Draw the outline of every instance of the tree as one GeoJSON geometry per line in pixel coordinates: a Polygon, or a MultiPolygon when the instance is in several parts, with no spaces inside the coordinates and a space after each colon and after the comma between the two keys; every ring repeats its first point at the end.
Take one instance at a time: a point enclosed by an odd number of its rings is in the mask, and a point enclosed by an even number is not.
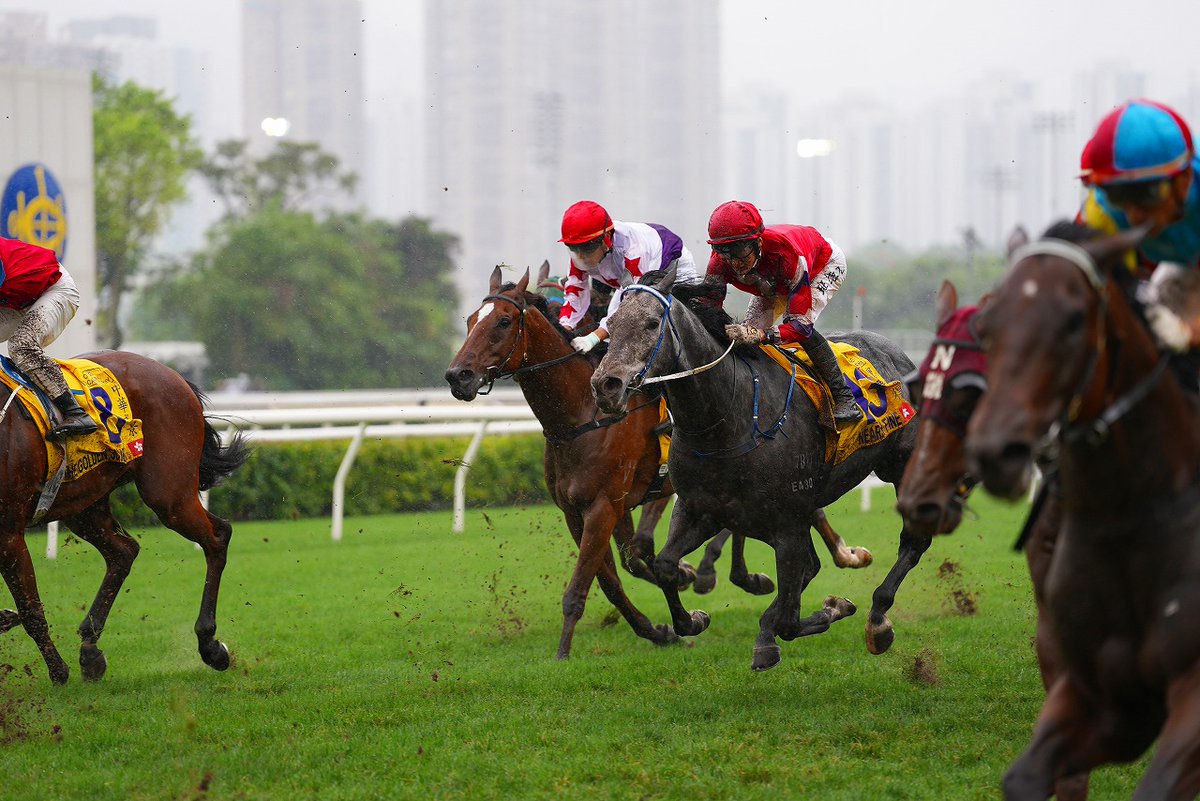
{"type": "Polygon", "coordinates": [[[99,283],[98,324],[102,345],[118,348],[124,338],[119,317],[120,305],[132,278],[142,266],[151,241],[162,231],[172,207],[184,199],[187,173],[198,165],[203,154],[192,137],[190,116],[176,114],[171,102],[158,91],[147,89],[130,82],[114,86],[97,75],[93,77],[93,118],[95,206],[99,283]]]}
{"type": "Polygon", "coordinates": [[[322,221],[309,212],[289,210],[272,203],[246,218],[225,222],[211,248],[197,257],[187,273],[155,290],[154,302],[206,344],[213,377],[249,374],[270,389],[281,390],[435,385],[450,359],[456,301],[451,281],[453,236],[433,231],[426,220],[411,219],[395,224],[354,215],[333,216],[322,221]]]}
{"type": "Polygon", "coordinates": [[[322,150],[317,143],[282,140],[265,156],[255,157],[250,151],[248,142],[244,140],[225,140],[218,144],[213,154],[205,158],[199,169],[211,189],[224,202],[227,220],[244,218],[273,204],[285,209],[308,209],[324,206],[317,201],[333,194],[351,195],[357,183],[357,177],[353,172],[341,171],[338,157],[322,150]]]}

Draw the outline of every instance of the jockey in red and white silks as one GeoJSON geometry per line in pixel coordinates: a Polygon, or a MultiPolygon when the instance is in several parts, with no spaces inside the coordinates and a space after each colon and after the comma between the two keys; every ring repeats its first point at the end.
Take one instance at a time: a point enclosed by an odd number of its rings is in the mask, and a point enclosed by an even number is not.
{"type": "MultiPolygon", "coordinates": [[[[560,323],[571,330],[577,325],[590,306],[590,276],[614,288],[622,287],[622,280],[635,282],[645,273],[667,268],[675,261],[677,269],[677,281],[694,284],[698,279],[693,256],[679,237],[665,227],[655,225],[614,220],[613,245],[594,268],[579,264],[582,260],[572,257],[564,291],[564,301],[560,315],[560,323]]],[[[606,322],[619,305],[621,293],[617,292],[613,296],[604,319],[598,325],[607,330],[606,322]]]]}

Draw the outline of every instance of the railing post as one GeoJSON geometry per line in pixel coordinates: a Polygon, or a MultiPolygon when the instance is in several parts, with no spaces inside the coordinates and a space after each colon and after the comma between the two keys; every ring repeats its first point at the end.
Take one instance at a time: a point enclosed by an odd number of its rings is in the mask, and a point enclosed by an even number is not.
{"type": "Polygon", "coordinates": [[[46,559],[51,560],[56,559],[58,547],[58,521],[52,521],[47,524],[47,540],[46,559]]]}
{"type": "Polygon", "coordinates": [[[340,541],[342,536],[344,509],[344,494],[346,478],[352,466],[359,448],[363,439],[367,423],[360,423],[347,451],[343,458],[336,475],[333,488],[331,534],[333,542],[340,541]]]}
{"type": "Polygon", "coordinates": [[[487,428],[488,422],[484,421],[480,425],[460,463],[456,472],[454,492],[454,506],[453,533],[462,533],[465,528],[465,481],[470,462],[474,459],[487,428]]]}

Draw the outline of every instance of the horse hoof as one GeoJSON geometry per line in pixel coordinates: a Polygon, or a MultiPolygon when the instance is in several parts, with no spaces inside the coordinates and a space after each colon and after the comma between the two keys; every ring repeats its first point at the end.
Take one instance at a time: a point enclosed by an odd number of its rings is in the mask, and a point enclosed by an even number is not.
{"type": "Polygon", "coordinates": [[[856,605],[849,599],[831,595],[826,597],[823,604],[824,608],[831,610],[831,616],[835,620],[855,615],[857,610],[856,605]]]}
{"type": "Polygon", "coordinates": [[[866,629],[866,643],[869,653],[876,655],[884,654],[893,644],[895,636],[890,620],[885,618],[884,622],[878,626],[874,626],[868,622],[866,629]]]}
{"type": "Polygon", "coordinates": [[[68,682],[69,674],[69,668],[66,663],[59,659],[57,664],[49,664],[48,669],[49,677],[52,683],[56,685],[64,685],[68,682]]]}
{"type": "Polygon", "coordinates": [[[762,672],[770,669],[776,666],[781,660],[781,648],[776,644],[765,646],[755,645],[753,652],[752,670],[756,672],[762,672]]]}
{"type": "Polygon", "coordinates": [[[754,573],[749,576],[747,589],[751,594],[760,596],[770,594],[775,591],[775,584],[769,576],[761,573],[754,573]]]}
{"type": "Polygon", "coordinates": [[[660,624],[653,627],[653,633],[650,639],[657,645],[663,646],[678,643],[681,639],[671,627],[665,624],[660,624]]]}
{"type": "Polygon", "coordinates": [[[229,666],[231,661],[230,653],[226,645],[218,640],[214,640],[201,648],[201,655],[204,662],[215,670],[222,671],[226,670],[229,666]]]}
{"type": "Polygon", "coordinates": [[[868,549],[860,547],[854,547],[850,549],[856,560],[856,562],[850,566],[855,569],[864,568],[871,565],[873,561],[873,555],[868,549]]]}
{"type": "Polygon", "coordinates": [[[0,610],[0,633],[6,632],[20,624],[20,619],[18,613],[13,610],[0,610]]]}
{"type": "Polygon", "coordinates": [[[693,585],[697,580],[697,571],[693,566],[686,562],[680,560],[677,575],[677,590],[684,590],[693,585]]]}
{"type": "Polygon", "coordinates": [[[81,648],[80,657],[81,676],[86,681],[97,681],[103,678],[107,669],[107,661],[105,655],[98,647],[81,648]]]}
{"type": "Polygon", "coordinates": [[[709,627],[710,623],[710,618],[708,614],[701,610],[696,610],[691,612],[691,617],[693,624],[693,636],[701,633],[709,627]]]}
{"type": "Polygon", "coordinates": [[[697,594],[706,594],[712,591],[718,583],[718,577],[714,570],[713,572],[697,572],[693,585],[693,591],[697,594]]]}

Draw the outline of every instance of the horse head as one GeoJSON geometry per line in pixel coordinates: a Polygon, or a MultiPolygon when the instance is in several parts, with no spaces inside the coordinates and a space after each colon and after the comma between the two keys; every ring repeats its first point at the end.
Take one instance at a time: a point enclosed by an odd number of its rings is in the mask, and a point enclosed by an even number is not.
{"type": "Polygon", "coordinates": [[[978,318],[977,331],[987,353],[989,386],[968,426],[968,456],[972,470],[993,494],[1013,500],[1027,490],[1033,460],[1047,435],[1097,417],[1106,408],[1115,342],[1126,355],[1134,344],[1149,359],[1157,358],[1156,348],[1143,326],[1124,324],[1134,316],[1115,280],[1122,277],[1125,254],[1146,234],[1145,227],[1095,239],[1094,230],[1059,222],[1041,240],[1017,249],[1006,277],[978,318]],[[1109,320],[1118,310],[1124,313],[1119,321],[1109,320]]]}
{"type": "Polygon", "coordinates": [[[653,285],[642,283],[623,288],[620,306],[608,319],[609,341],[607,352],[592,377],[593,393],[600,408],[607,413],[618,413],[626,407],[630,396],[648,375],[653,375],[656,368],[665,368],[668,360],[662,357],[670,327],[671,291],[676,281],[676,268],[674,264],[666,270],[642,277],[654,281],[653,285]]]}
{"type": "Polygon", "coordinates": [[[484,297],[479,308],[468,317],[466,339],[444,375],[454,397],[466,401],[472,401],[485,384],[491,385],[496,379],[513,373],[521,364],[525,356],[525,317],[527,306],[526,292],[530,278],[528,269],[516,284],[506,289],[502,288],[501,269],[498,265],[492,272],[488,294],[484,297]]]}
{"type": "Polygon", "coordinates": [[[923,536],[952,532],[961,521],[965,494],[974,483],[969,474],[964,444],[967,423],[986,387],[984,374],[986,363],[971,325],[978,311],[978,306],[959,308],[956,287],[945,280],[938,293],[936,334],[927,356],[916,373],[910,391],[912,401],[922,417],[913,452],[907,465],[897,496],[897,509],[905,521],[906,530],[918,532],[923,536]]]}

